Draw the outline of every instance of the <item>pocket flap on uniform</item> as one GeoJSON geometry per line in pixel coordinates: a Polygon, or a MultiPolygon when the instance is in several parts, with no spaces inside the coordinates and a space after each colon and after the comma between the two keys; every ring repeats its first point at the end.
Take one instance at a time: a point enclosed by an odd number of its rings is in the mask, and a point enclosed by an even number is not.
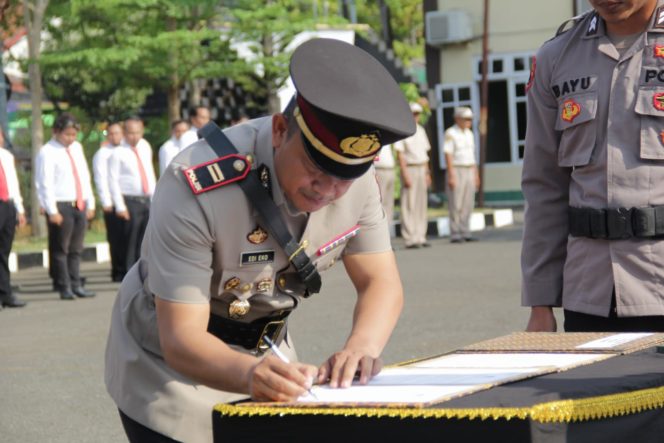
{"type": "Polygon", "coordinates": [[[639,89],[635,107],[635,112],[641,115],[647,115],[659,117],[664,117],[664,88],[660,87],[659,88],[651,87],[644,87],[639,89]]]}
{"type": "Polygon", "coordinates": [[[556,121],[555,129],[559,131],[563,131],[567,129],[589,121],[595,119],[597,108],[597,95],[595,91],[588,93],[571,96],[568,96],[560,100],[558,107],[558,117],[556,121]]]}

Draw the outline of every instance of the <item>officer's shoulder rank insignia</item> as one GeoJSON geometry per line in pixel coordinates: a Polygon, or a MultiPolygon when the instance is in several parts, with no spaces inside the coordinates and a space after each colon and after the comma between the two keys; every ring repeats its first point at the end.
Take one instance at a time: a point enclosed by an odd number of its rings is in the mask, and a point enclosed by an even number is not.
{"type": "Polygon", "coordinates": [[[333,249],[346,242],[357,235],[360,230],[360,226],[357,225],[337,236],[329,242],[325,243],[322,247],[318,249],[316,255],[321,256],[327,253],[333,249]]]}
{"type": "Polygon", "coordinates": [[[581,106],[572,99],[564,100],[563,107],[561,117],[564,121],[571,122],[581,113],[581,106]]]}
{"type": "Polygon", "coordinates": [[[194,194],[199,194],[243,179],[248,175],[251,165],[247,158],[239,154],[230,154],[205,163],[190,167],[183,171],[186,178],[194,194]]]}
{"type": "Polygon", "coordinates": [[[268,237],[268,233],[263,229],[259,226],[256,227],[256,228],[247,235],[247,239],[250,243],[255,244],[260,244],[264,242],[268,237]]]}

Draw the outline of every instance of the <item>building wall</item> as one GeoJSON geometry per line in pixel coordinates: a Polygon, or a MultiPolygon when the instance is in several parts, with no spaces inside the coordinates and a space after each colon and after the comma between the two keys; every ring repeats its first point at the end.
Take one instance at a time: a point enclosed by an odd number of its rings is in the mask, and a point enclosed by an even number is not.
{"type": "MultiPolygon", "coordinates": [[[[489,2],[489,57],[517,54],[533,55],[543,42],[553,37],[560,24],[576,14],[575,0],[560,1],[540,0],[500,0],[489,2]]],[[[470,84],[472,88],[472,107],[479,115],[479,76],[478,63],[482,52],[483,0],[438,0],[439,11],[462,10],[469,12],[471,20],[473,40],[468,42],[442,46],[440,50],[440,84],[470,84]]],[[[492,193],[496,196],[495,200],[505,200],[507,195],[520,196],[521,160],[512,152],[512,161],[496,163],[486,163],[484,179],[486,201],[490,202],[492,193]]],[[[518,73],[490,76],[490,79],[503,79],[503,81],[518,81],[522,83],[527,80],[527,71],[518,73]]],[[[443,118],[438,116],[439,138],[445,128],[443,118]]],[[[476,141],[479,147],[479,135],[477,129],[478,115],[475,122],[476,141]]],[[[516,120],[514,111],[510,111],[510,120],[516,120]]],[[[508,82],[508,87],[514,86],[508,82]]]]}

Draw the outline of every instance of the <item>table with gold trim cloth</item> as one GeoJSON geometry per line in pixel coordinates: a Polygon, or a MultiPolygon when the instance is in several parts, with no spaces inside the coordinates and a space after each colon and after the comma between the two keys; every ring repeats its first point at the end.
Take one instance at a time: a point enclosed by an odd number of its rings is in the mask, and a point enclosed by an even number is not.
{"type": "Polygon", "coordinates": [[[543,443],[574,442],[585,443],[599,442],[664,443],[664,353],[658,353],[655,346],[644,350],[625,355],[620,355],[588,365],[499,386],[423,408],[399,407],[294,406],[278,407],[249,403],[216,406],[213,415],[215,442],[299,442],[351,442],[371,439],[380,442],[434,441],[439,442],[530,442],[543,443]]]}

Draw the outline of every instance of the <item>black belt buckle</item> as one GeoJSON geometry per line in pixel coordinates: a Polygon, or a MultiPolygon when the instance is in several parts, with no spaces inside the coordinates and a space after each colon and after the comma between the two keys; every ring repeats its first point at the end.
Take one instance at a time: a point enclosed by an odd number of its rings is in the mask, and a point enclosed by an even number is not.
{"type": "Polygon", "coordinates": [[[265,342],[264,337],[268,336],[273,342],[277,342],[277,338],[285,325],[285,320],[277,320],[268,322],[264,327],[260,337],[256,345],[256,351],[261,354],[267,351],[271,347],[265,342]]]}
{"type": "Polygon", "coordinates": [[[639,237],[652,237],[656,235],[656,230],[655,221],[656,213],[654,207],[646,207],[642,208],[634,208],[632,216],[632,224],[634,236],[639,237]]]}
{"type": "Polygon", "coordinates": [[[632,237],[634,234],[632,224],[632,216],[634,212],[634,208],[615,208],[607,210],[607,238],[611,240],[627,239],[632,237]]]}

